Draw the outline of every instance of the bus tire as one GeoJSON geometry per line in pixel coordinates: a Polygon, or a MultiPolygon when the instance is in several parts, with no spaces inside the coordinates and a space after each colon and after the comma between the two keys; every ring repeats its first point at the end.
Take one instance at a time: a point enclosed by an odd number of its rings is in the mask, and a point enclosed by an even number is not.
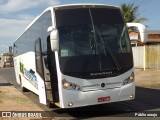
{"type": "Polygon", "coordinates": [[[21,87],[21,91],[24,92],[28,92],[30,91],[26,88],[22,86],[21,87]]]}
{"type": "Polygon", "coordinates": [[[47,102],[47,107],[49,108],[53,108],[53,106],[51,102],[47,102]]]}
{"type": "Polygon", "coordinates": [[[55,106],[54,103],[52,103],[48,101],[47,102],[47,107],[50,108],[57,108],[56,104],[55,106]]]}
{"type": "Polygon", "coordinates": [[[19,79],[21,88],[20,91],[23,92],[28,92],[29,90],[22,86],[21,74],[20,76],[19,74],[19,79]]]}

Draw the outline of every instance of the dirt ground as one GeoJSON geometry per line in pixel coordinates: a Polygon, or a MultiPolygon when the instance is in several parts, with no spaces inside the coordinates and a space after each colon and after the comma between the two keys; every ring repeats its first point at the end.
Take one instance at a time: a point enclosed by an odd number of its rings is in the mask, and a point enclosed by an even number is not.
{"type": "Polygon", "coordinates": [[[0,111],[27,111],[31,110],[36,111],[43,111],[43,109],[42,109],[31,101],[30,99],[25,96],[13,86],[1,86],[0,89],[0,111]]]}
{"type": "Polygon", "coordinates": [[[154,69],[145,69],[147,70],[140,69],[136,69],[134,70],[135,72],[135,80],[136,86],[145,88],[156,89],[160,90],[160,70],[154,69]]]}
{"type": "MultiPolygon", "coordinates": [[[[20,111],[45,111],[39,107],[39,106],[34,103],[28,98],[25,96],[13,86],[0,86],[0,111],[1,111],[0,114],[2,114],[1,112],[8,111],[13,111],[11,112],[17,111],[15,112],[20,111]]],[[[18,117],[12,118],[3,117],[3,119],[1,116],[0,120],[53,120],[49,118],[42,118],[38,117],[32,118],[33,117],[29,118],[22,118],[18,117]]]]}

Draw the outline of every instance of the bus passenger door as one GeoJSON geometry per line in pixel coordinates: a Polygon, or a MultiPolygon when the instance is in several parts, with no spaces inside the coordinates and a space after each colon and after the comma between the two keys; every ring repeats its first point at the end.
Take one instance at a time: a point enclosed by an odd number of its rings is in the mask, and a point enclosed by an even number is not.
{"type": "MultiPolygon", "coordinates": [[[[49,107],[53,105],[50,103],[55,103],[59,102],[58,85],[56,70],[56,68],[54,52],[51,52],[51,50],[49,37],[48,35],[47,42],[47,51],[42,53],[41,43],[41,39],[37,39],[35,43],[35,54],[36,64],[36,68],[37,72],[43,80],[43,81],[40,82],[39,86],[42,86],[43,83],[45,89],[39,94],[40,101],[41,103],[41,99],[42,99],[46,98],[46,102],[49,107]],[[43,93],[43,95],[42,95],[41,93],[43,93]],[[45,92],[45,96],[44,94],[45,92]],[[43,98],[41,97],[43,96],[43,98]]],[[[42,88],[38,89],[41,90],[41,89],[42,88]]]]}
{"type": "Polygon", "coordinates": [[[52,87],[51,83],[50,74],[48,68],[49,67],[48,62],[48,58],[47,51],[42,53],[41,40],[42,39],[37,39],[35,43],[35,51],[36,67],[37,72],[40,76],[42,78],[38,80],[40,81],[37,82],[39,82],[38,86],[39,90],[39,98],[41,103],[41,99],[43,101],[42,99],[46,99],[46,104],[50,106],[50,103],[53,102],[52,87]],[[43,92],[43,96],[42,94],[43,92]],[[43,88],[45,89],[42,89],[43,88]]]}
{"type": "Polygon", "coordinates": [[[52,97],[51,94],[50,95],[50,98],[52,98],[52,101],[51,102],[57,105],[58,102],[59,104],[59,99],[58,84],[57,72],[56,67],[55,54],[56,53],[51,51],[50,36],[48,36],[47,39],[47,58],[45,64],[46,67],[48,71],[48,74],[50,78],[50,94],[51,92],[52,93],[52,97]]]}
{"type": "Polygon", "coordinates": [[[36,72],[37,75],[36,76],[38,84],[39,98],[40,103],[45,104],[47,104],[46,95],[46,87],[44,79],[44,71],[43,58],[42,53],[41,40],[39,37],[35,42],[35,61],[37,74],[36,72]]]}

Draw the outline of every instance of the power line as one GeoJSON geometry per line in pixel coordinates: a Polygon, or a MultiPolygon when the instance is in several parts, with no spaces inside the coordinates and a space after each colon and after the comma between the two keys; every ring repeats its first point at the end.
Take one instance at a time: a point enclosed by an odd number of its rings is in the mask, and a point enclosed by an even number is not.
{"type": "Polygon", "coordinates": [[[151,2],[153,2],[153,0],[132,0],[128,3],[133,3],[138,5],[139,6],[143,6],[150,3],[151,2]]]}
{"type": "Polygon", "coordinates": [[[144,1],[142,0],[138,0],[133,3],[138,4],[144,1]]]}
{"type": "Polygon", "coordinates": [[[134,3],[135,0],[131,0],[131,1],[128,2],[130,3],[134,3]]]}
{"type": "Polygon", "coordinates": [[[143,7],[148,4],[154,1],[152,0],[140,0],[133,3],[137,4],[139,6],[143,7]]]}
{"type": "MultiPolygon", "coordinates": [[[[147,0],[149,1],[145,0],[143,1],[141,1],[139,5],[139,7],[144,8],[145,8],[146,5],[154,1],[152,0],[147,0]]],[[[144,9],[140,11],[139,14],[144,12],[145,11],[149,9],[144,9]]]]}

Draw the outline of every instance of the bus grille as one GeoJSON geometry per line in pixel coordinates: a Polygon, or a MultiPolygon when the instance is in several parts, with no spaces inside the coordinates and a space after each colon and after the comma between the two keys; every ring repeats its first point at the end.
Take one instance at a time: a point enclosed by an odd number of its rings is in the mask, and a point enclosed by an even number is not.
{"type": "Polygon", "coordinates": [[[84,92],[91,91],[102,90],[109,89],[120,88],[122,84],[122,82],[118,82],[114,83],[103,83],[104,86],[102,86],[102,84],[98,84],[90,85],[82,86],[83,93],[84,92]],[[104,84],[105,84],[106,85],[104,85],[104,84]]]}

